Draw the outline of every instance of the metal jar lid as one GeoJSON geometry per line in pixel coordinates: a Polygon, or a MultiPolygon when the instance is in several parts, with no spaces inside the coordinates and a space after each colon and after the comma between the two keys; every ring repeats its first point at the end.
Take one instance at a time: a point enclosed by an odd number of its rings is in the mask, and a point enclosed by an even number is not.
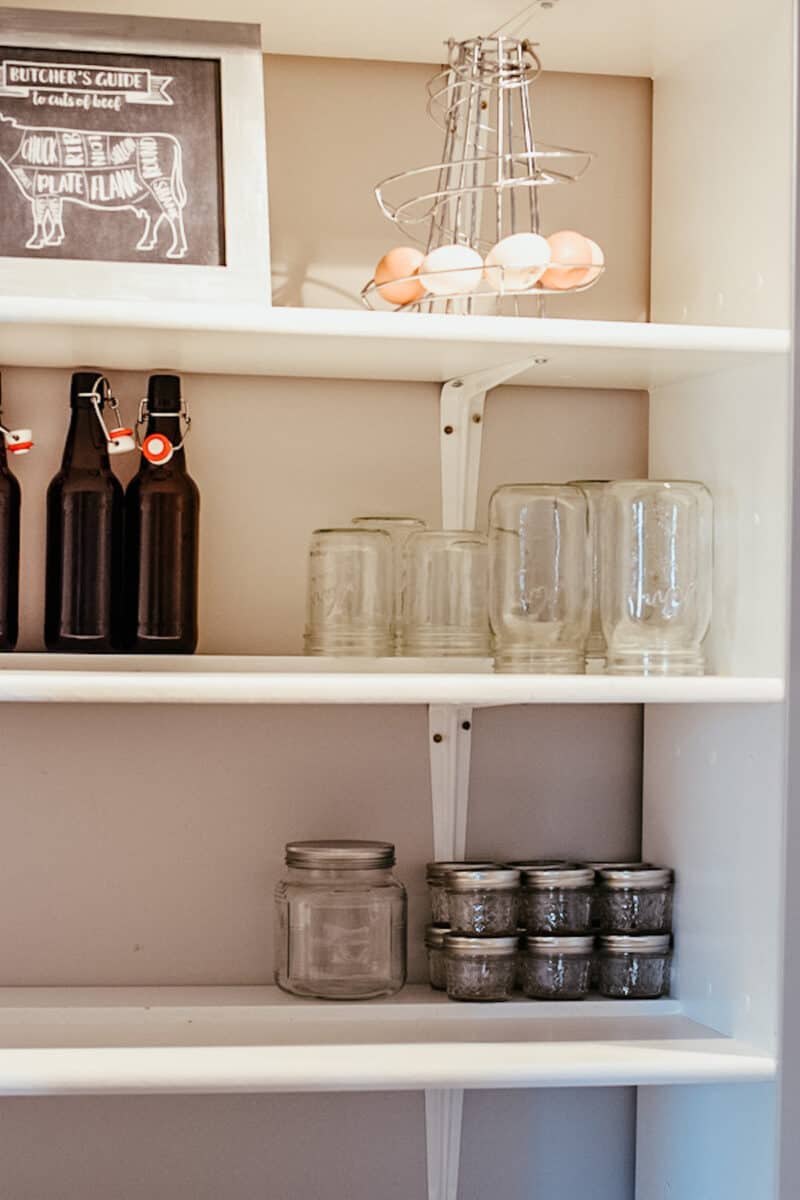
{"type": "Polygon", "coordinates": [[[538,868],[554,869],[567,867],[569,864],[567,860],[557,859],[529,859],[506,862],[501,865],[522,870],[530,870],[538,868]]]}
{"type": "Polygon", "coordinates": [[[442,861],[436,861],[426,864],[426,877],[428,883],[440,883],[444,881],[445,876],[450,870],[459,869],[485,869],[498,865],[492,862],[442,861]]]}
{"type": "Polygon", "coordinates": [[[425,944],[427,948],[434,949],[443,949],[446,937],[450,932],[450,927],[446,925],[430,925],[426,927],[425,936],[425,944]]]}
{"type": "Polygon", "coordinates": [[[598,949],[602,952],[613,954],[622,954],[639,953],[647,955],[663,955],[670,952],[671,935],[655,935],[651,934],[637,935],[608,935],[599,935],[598,942],[598,949]]]}
{"type": "Polygon", "coordinates": [[[601,888],[609,890],[631,889],[636,890],[662,890],[671,886],[673,881],[673,873],[671,869],[646,865],[618,866],[600,869],[598,873],[598,883],[601,888]]]}
{"type": "Polygon", "coordinates": [[[524,945],[529,954],[542,955],[554,953],[566,956],[585,956],[592,953],[594,945],[594,936],[581,935],[577,936],[568,936],[528,935],[525,939],[524,945]]]}
{"type": "Polygon", "coordinates": [[[385,868],[395,865],[395,847],[392,843],[377,841],[343,840],[292,841],[286,845],[286,864],[291,867],[314,869],[342,869],[347,870],[385,868]]]}
{"type": "Polygon", "coordinates": [[[517,890],[520,884],[520,872],[514,869],[497,867],[477,869],[453,869],[448,871],[445,876],[445,886],[448,891],[465,892],[476,890],[499,891],[517,890]]]}
{"type": "Polygon", "coordinates": [[[498,957],[507,957],[516,953],[519,947],[519,939],[515,936],[475,938],[466,936],[449,934],[445,937],[444,948],[450,956],[467,958],[473,956],[498,957]]]}
{"type": "Polygon", "coordinates": [[[586,865],[590,867],[596,872],[607,869],[624,870],[639,870],[652,867],[652,863],[636,860],[638,861],[614,861],[588,862],[586,865]]]}
{"type": "Polygon", "coordinates": [[[522,873],[522,886],[531,890],[561,888],[574,889],[590,886],[594,883],[595,873],[590,867],[575,863],[567,863],[551,867],[535,867],[524,869],[522,873]]]}

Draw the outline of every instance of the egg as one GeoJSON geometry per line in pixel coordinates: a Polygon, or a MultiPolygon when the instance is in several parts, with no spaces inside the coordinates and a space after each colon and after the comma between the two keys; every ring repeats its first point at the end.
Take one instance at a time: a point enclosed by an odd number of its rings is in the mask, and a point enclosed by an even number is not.
{"type": "Polygon", "coordinates": [[[592,240],[587,238],[591,253],[590,261],[594,265],[584,273],[579,286],[586,285],[595,281],[600,275],[605,262],[603,251],[597,243],[592,240]]]}
{"type": "Polygon", "coordinates": [[[495,291],[505,290],[520,291],[533,287],[541,277],[551,259],[550,245],[544,237],[531,232],[522,232],[505,237],[495,245],[486,257],[486,279],[495,291]],[[501,272],[491,268],[504,268],[501,272]]]}
{"type": "Polygon", "coordinates": [[[419,275],[426,289],[435,296],[447,296],[474,291],[480,284],[483,274],[483,260],[480,254],[469,246],[453,244],[439,247],[426,255],[419,269],[419,275]]]}
{"type": "Polygon", "coordinates": [[[383,256],[375,268],[374,279],[382,298],[391,304],[402,305],[413,303],[421,299],[425,293],[425,289],[419,278],[409,278],[415,276],[424,256],[421,251],[413,247],[401,246],[393,249],[383,256]]]}
{"type": "Polygon", "coordinates": [[[587,272],[584,268],[593,262],[590,241],[582,235],[574,231],[560,231],[553,234],[547,239],[550,247],[552,260],[555,265],[548,268],[542,276],[541,281],[543,287],[555,290],[565,290],[578,286],[582,283],[587,272]]]}

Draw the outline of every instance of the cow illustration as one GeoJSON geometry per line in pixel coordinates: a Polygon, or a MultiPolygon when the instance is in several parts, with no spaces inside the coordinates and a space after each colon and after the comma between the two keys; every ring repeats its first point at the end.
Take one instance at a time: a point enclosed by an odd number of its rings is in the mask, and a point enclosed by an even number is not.
{"type": "Polygon", "coordinates": [[[34,250],[61,245],[65,239],[63,212],[65,202],[101,211],[129,210],[144,221],[144,229],[135,248],[140,251],[156,251],[160,227],[166,221],[173,237],[165,257],[179,260],[188,253],[183,217],[187,196],[183,179],[181,143],[175,136],[163,133],[112,133],[72,129],[23,126],[0,112],[0,161],[31,205],[33,231],[25,246],[34,250]]]}

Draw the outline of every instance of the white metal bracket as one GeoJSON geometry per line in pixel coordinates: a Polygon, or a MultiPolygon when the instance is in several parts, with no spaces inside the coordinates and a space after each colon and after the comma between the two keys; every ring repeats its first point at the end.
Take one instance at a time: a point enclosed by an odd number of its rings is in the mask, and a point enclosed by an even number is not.
{"type": "Polygon", "coordinates": [[[426,1090],[425,1098],[426,1133],[427,1141],[427,1176],[428,1200],[457,1200],[464,1093],[462,1089],[426,1090]]]}
{"type": "Polygon", "coordinates": [[[474,529],[476,525],[478,488],[484,412],[487,391],[502,384],[529,367],[546,364],[547,359],[537,356],[518,362],[485,369],[447,382],[442,386],[440,405],[440,429],[442,504],[442,528],[447,529],[474,529]]]}

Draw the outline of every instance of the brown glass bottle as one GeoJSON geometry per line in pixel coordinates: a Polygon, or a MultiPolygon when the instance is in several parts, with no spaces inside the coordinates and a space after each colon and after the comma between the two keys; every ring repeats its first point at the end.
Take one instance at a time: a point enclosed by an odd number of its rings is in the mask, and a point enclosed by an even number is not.
{"type": "MultiPolygon", "coordinates": [[[[59,473],[52,480],[47,492],[47,547],[45,624],[45,644],[49,651],[110,653],[121,648],[122,620],[122,548],[123,489],[111,471],[106,439],[88,395],[103,377],[96,372],[79,372],[72,376],[70,403],[71,420],[59,473]]],[[[105,382],[97,389],[102,397],[105,382]]]]}
{"type": "MultiPolygon", "coordinates": [[[[128,485],[125,502],[126,522],[125,647],[136,653],[193,653],[198,642],[197,607],[199,491],[187,472],[185,450],[181,447],[163,464],[150,463],[143,453],[138,473],[128,485]]],[[[181,387],[178,375],[153,375],[148,382],[148,436],[161,436],[177,447],[181,441],[181,387]]]]}
{"type": "Polygon", "coordinates": [[[19,482],[9,470],[5,437],[0,433],[0,651],[9,651],[15,648],[18,636],[20,524],[21,494],[19,482]]]}

